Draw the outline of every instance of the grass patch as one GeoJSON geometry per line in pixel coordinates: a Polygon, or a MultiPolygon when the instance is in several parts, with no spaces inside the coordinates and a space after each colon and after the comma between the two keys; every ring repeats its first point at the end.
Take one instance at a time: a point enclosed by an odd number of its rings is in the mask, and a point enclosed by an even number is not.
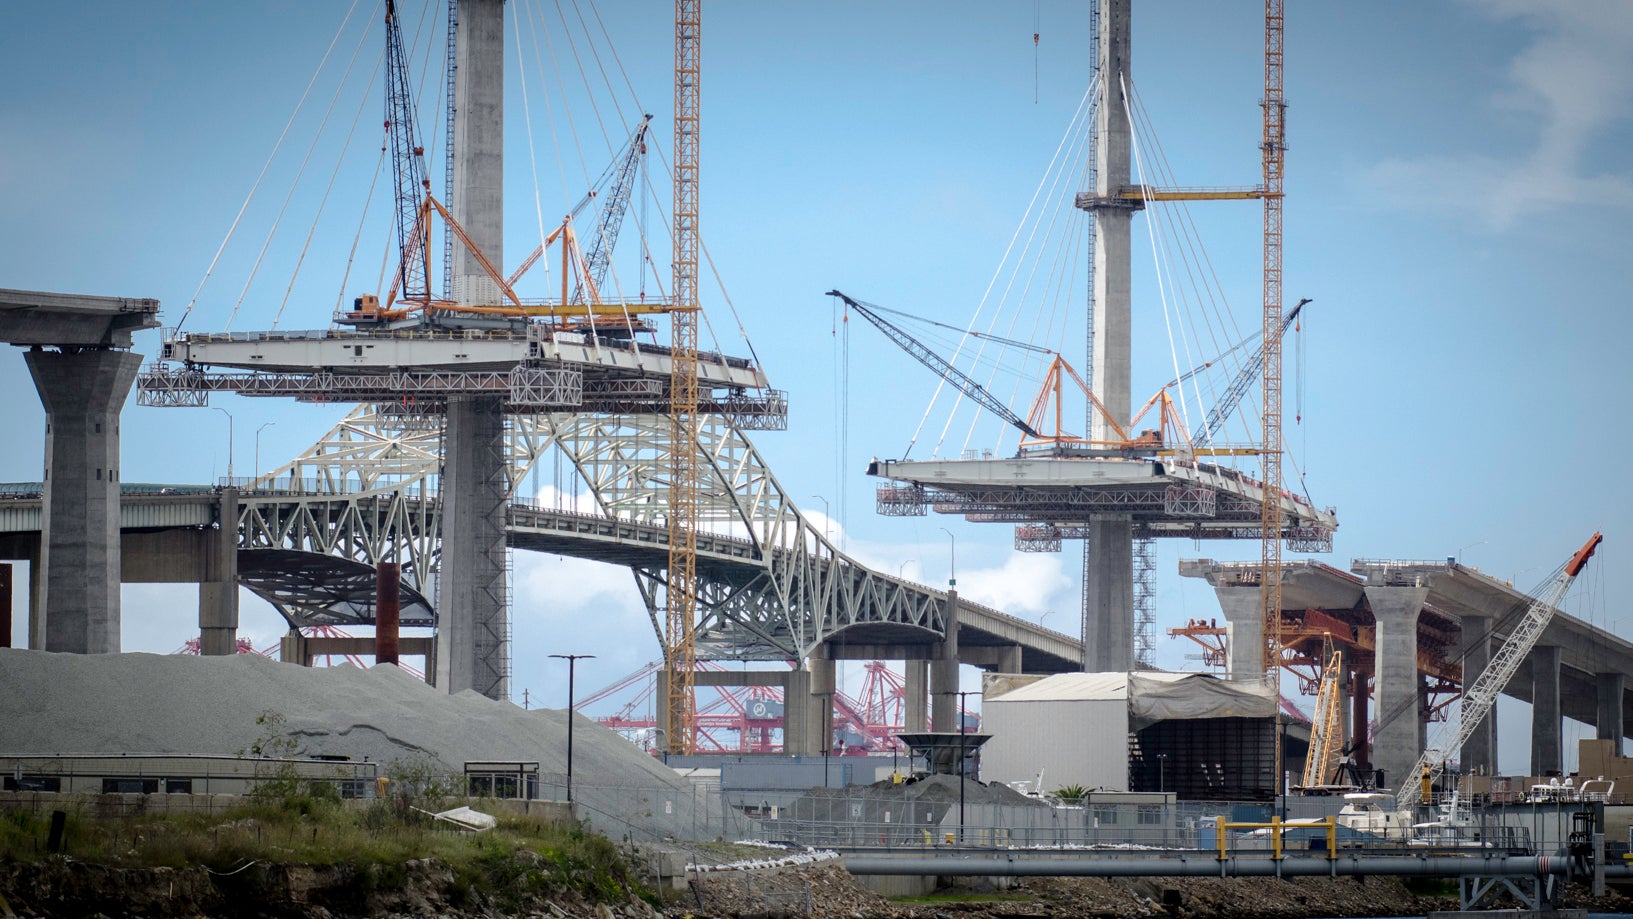
{"type": "MultiPolygon", "coordinates": [[[[408,860],[434,858],[451,868],[457,889],[480,890],[504,905],[520,905],[531,896],[572,891],[593,902],[614,902],[645,895],[621,850],[611,841],[576,824],[565,825],[536,818],[501,815],[496,829],[480,834],[466,833],[385,800],[358,806],[297,794],[284,798],[250,797],[242,806],[213,814],[146,814],[112,818],[95,817],[91,800],[63,797],[67,818],[64,852],[75,860],[119,867],[205,867],[224,873],[252,861],[289,864],[353,866],[377,888],[401,885],[408,860]]],[[[45,858],[50,817],[9,811],[0,815],[0,860],[35,861],[45,858]]]]}

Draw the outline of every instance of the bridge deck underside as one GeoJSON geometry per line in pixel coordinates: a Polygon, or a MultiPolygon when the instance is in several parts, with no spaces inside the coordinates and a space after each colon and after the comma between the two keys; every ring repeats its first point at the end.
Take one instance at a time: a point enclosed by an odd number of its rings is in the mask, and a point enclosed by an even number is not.
{"type": "MultiPolygon", "coordinates": [[[[1210,464],[1187,465],[1149,460],[1026,457],[1004,460],[892,461],[876,462],[869,472],[907,487],[880,490],[881,513],[919,513],[927,507],[944,514],[959,514],[974,522],[1007,522],[1079,528],[1104,515],[1127,515],[1140,535],[1214,539],[1258,538],[1263,486],[1231,469],[1210,464]]],[[[1334,515],[1286,493],[1280,500],[1286,535],[1329,540],[1338,523],[1334,515]]]]}

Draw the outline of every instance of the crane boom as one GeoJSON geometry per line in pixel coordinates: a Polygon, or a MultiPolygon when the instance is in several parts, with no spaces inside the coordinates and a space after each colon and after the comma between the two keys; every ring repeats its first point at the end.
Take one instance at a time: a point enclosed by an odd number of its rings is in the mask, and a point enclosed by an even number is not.
{"type": "Polygon", "coordinates": [[[1311,726],[1311,736],[1303,777],[1303,785],[1308,788],[1325,782],[1337,760],[1342,740],[1340,736],[1341,718],[1340,680],[1342,673],[1342,656],[1333,645],[1331,634],[1326,634],[1323,641],[1323,664],[1311,726]]]}
{"type": "Polygon", "coordinates": [[[414,117],[413,96],[399,19],[393,0],[387,0],[385,18],[387,32],[385,73],[386,95],[386,123],[394,173],[398,245],[402,256],[396,282],[406,300],[429,300],[429,258],[427,232],[429,228],[421,206],[429,191],[429,183],[423,158],[423,147],[418,144],[414,117]]]}
{"type": "Polygon", "coordinates": [[[1408,808],[1421,793],[1414,780],[1426,773],[1431,782],[1443,770],[1446,759],[1458,751],[1494,707],[1498,696],[1536,644],[1574,580],[1602,540],[1602,534],[1597,531],[1554,577],[1545,591],[1531,601],[1524,615],[1482,672],[1463,690],[1458,727],[1448,737],[1438,738],[1436,744],[1425,749],[1415,766],[1401,782],[1397,795],[1397,806],[1402,809],[1408,808]]]}
{"type": "Polygon", "coordinates": [[[826,295],[840,298],[850,308],[855,310],[884,333],[907,353],[982,406],[995,413],[1029,437],[1040,438],[1046,437],[979,384],[904,330],[885,319],[863,302],[858,301],[836,290],[830,290],[826,295]]]}
{"type": "MultiPolygon", "coordinates": [[[[594,235],[585,260],[593,291],[599,292],[603,286],[610,264],[612,252],[618,237],[634,186],[635,172],[645,151],[645,137],[652,118],[651,114],[646,114],[634,130],[616,166],[608,198],[601,210],[594,235]]],[[[585,284],[581,279],[571,302],[584,303],[585,284]]]]}
{"type": "MultiPolygon", "coordinates": [[[[1201,447],[1208,445],[1235,411],[1244,395],[1263,369],[1266,344],[1262,341],[1240,373],[1231,383],[1219,400],[1208,413],[1201,431],[1194,440],[1194,446],[1201,447]]],[[[1291,326],[1304,306],[1313,301],[1309,298],[1304,298],[1282,319],[1277,341],[1291,326]]]]}

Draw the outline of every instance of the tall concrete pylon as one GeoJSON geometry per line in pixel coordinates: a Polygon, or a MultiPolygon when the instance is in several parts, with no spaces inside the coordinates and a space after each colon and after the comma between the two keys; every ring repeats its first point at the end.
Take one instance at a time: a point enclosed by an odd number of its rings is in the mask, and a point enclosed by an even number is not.
{"type": "MultiPolygon", "coordinates": [[[[503,396],[459,395],[448,398],[441,491],[444,504],[438,586],[437,685],[453,694],[469,688],[496,700],[509,698],[509,614],[504,516],[508,505],[503,396]]],[[[503,265],[503,136],[504,0],[457,0],[456,91],[454,102],[454,182],[451,211],[472,240],[494,265],[503,265]]],[[[455,246],[451,270],[453,298],[461,305],[499,303],[499,288],[464,247],[455,246]]]]}
{"type": "MultiPolygon", "coordinates": [[[[1107,412],[1126,428],[1131,416],[1131,208],[1101,207],[1094,211],[1094,347],[1091,363],[1091,387],[1107,412]]],[[[1100,514],[1090,519],[1089,550],[1085,555],[1083,603],[1083,669],[1088,672],[1125,671],[1133,667],[1133,528],[1128,514],[1100,514]]],[[[1101,85],[1096,128],[1096,196],[1105,201],[1131,182],[1131,133],[1123,94],[1130,69],[1130,0],[1099,0],[1098,69],[1101,85]]],[[[1092,439],[1103,441],[1113,437],[1105,419],[1096,415],[1090,425],[1092,439]]]]}

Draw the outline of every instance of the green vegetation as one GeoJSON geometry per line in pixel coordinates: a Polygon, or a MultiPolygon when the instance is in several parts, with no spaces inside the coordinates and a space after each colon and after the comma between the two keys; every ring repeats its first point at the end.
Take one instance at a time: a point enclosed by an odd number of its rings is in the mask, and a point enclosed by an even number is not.
{"type": "Polygon", "coordinates": [[[1078,784],[1062,786],[1053,792],[1053,797],[1063,803],[1070,804],[1080,803],[1087,798],[1092,790],[1078,784]]]}
{"type": "MultiPolygon", "coordinates": [[[[454,891],[480,890],[499,899],[501,905],[524,903],[528,897],[572,892],[597,903],[645,895],[622,853],[613,842],[578,825],[548,822],[540,818],[499,815],[496,829],[478,834],[463,832],[406,807],[401,800],[346,803],[296,790],[288,796],[258,795],[246,798],[241,806],[212,814],[141,814],[119,817],[96,817],[94,799],[63,796],[67,818],[64,852],[78,861],[121,867],[182,867],[198,865],[225,874],[251,862],[347,866],[372,889],[401,885],[409,860],[435,858],[452,872],[454,891]]],[[[0,813],[0,860],[33,861],[45,858],[50,814],[0,813]]]]}

